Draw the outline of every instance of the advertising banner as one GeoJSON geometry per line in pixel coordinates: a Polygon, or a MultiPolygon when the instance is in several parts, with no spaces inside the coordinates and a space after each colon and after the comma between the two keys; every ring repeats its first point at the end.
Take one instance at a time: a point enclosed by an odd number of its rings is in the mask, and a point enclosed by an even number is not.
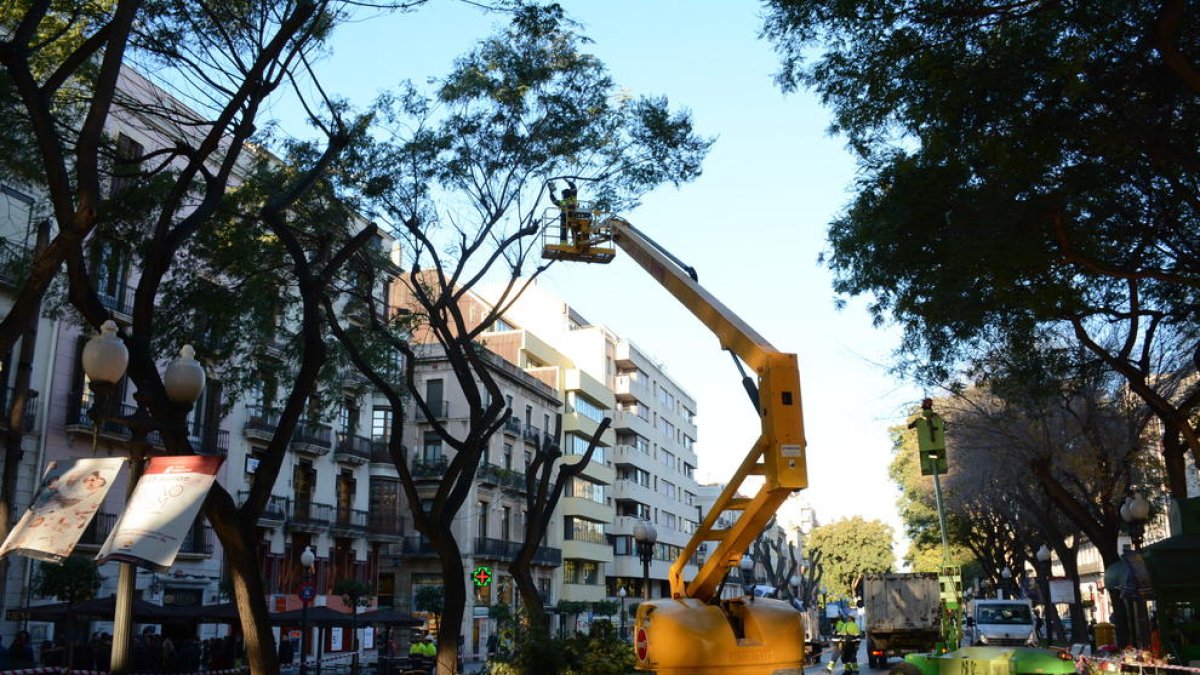
{"type": "Polygon", "coordinates": [[[71,554],[82,534],[101,506],[125,459],[121,458],[85,458],[70,462],[49,462],[31,505],[0,547],[0,557],[12,553],[59,564],[71,554]]]}
{"type": "Polygon", "coordinates": [[[154,571],[163,572],[172,566],[185,537],[195,521],[222,461],[222,457],[190,455],[151,458],[124,511],[96,558],[101,563],[113,560],[131,563],[154,571]]]}

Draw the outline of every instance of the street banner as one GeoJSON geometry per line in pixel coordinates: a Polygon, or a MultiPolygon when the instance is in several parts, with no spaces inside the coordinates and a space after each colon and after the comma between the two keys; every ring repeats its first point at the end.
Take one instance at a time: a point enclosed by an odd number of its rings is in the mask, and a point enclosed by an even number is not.
{"type": "Polygon", "coordinates": [[[137,484],[124,511],[96,558],[98,564],[112,560],[131,563],[157,572],[165,572],[171,567],[187,533],[195,522],[223,458],[209,455],[152,457],[142,477],[137,484]]]}
{"type": "Polygon", "coordinates": [[[11,553],[58,564],[70,556],[82,534],[101,506],[125,459],[121,458],[83,458],[70,463],[53,461],[48,464],[31,505],[0,547],[0,558],[11,553]]]}

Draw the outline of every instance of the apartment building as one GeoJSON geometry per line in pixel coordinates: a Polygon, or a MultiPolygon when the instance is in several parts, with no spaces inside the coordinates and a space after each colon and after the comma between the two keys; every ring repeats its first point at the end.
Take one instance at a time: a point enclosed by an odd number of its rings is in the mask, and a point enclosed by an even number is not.
{"type": "MultiPolygon", "coordinates": [[[[310,545],[317,557],[313,579],[317,605],[341,606],[341,596],[332,590],[337,580],[351,578],[375,582],[382,551],[401,538],[398,491],[378,462],[390,412],[349,376],[342,386],[329,387],[310,400],[309,413],[295,433],[268,506],[258,523],[262,571],[272,612],[299,607],[300,553],[310,545]]],[[[6,402],[19,358],[30,361],[32,396],[23,428],[25,434],[12,509],[17,516],[30,504],[33,491],[47,463],[95,456],[122,456],[131,430],[114,420],[95,424],[88,413],[94,402],[81,363],[82,348],[92,336],[71,319],[42,318],[26,341],[34,346],[28,353],[20,342],[10,354],[0,355],[6,402]]],[[[216,478],[237,500],[243,500],[254,481],[261,456],[278,423],[278,404],[288,382],[275,381],[288,351],[294,348],[282,326],[254,390],[247,392],[228,392],[214,372],[187,420],[189,439],[196,452],[226,458],[216,478]]],[[[184,610],[229,599],[220,543],[201,516],[187,533],[173,568],[163,574],[137,570],[134,595],[150,602],[184,610]]],[[[33,247],[43,207],[38,191],[16,184],[4,184],[0,206],[0,312],[7,310],[20,283],[20,269],[33,247]]],[[[89,244],[90,265],[101,301],[122,330],[130,325],[133,296],[140,274],[129,249],[97,235],[89,244]]],[[[115,139],[118,152],[133,158],[173,143],[168,132],[136,111],[124,110],[110,118],[107,132],[115,139]]],[[[75,553],[91,557],[100,549],[124,507],[128,473],[123,471],[110,489],[104,505],[82,535],[75,553]]],[[[53,600],[33,596],[29,583],[39,565],[26,557],[10,557],[2,597],[6,610],[53,600]]],[[[135,72],[124,70],[120,88],[135,99],[183,107],[135,72]]],[[[174,637],[219,635],[230,629],[224,624],[174,622],[158,627],[159,632],[174,637]]],[[[35,641],[51,637],[52,623],[3,621],[0,634],[9,638],[19,627],[30,631],[35,641]]],[[[118,575],[116,562],[99,567],[104,580],[98,597],[114,595],[118,575]]],[[[128,381],[118,384],[118,415],[136,409],[128,381]]],[[[349,640],[335,641],[325,632],[323,652],[347,650],[349,640]]],[[[213,335],[198,325],[195,342],[198,349],[213,335]]],[[[371,243],[387,252],[393,243],[383,234],[371,243]]],[[[115,175],[108,189],[117,191],[128,178],[115,175]]],[[[91,630],[112,632],[109,622],[94,622],[91,630]]],[[[153,450],[164,449],[151,435],[153,450]]],[[[386,288],[374,289],[383,302],[386,288]]],[[[318,632],[309,641],[315,652],[318,632]]],[[[380,592],[390,600],[390,587],[380,592]]]]}
{"type": "MultiPolygon", "coordinates": [[[[606,480],[604,502],[611,519],[603,524],[608,553],[599,572],[602,594],[592,589],[578,599],[619,598],[618,589],[625,588],[628,597],[641,597],[643,569],[633,538],[633,528],[640,520],[652,523],[658,535],[650,568],[651,595],[657,597],[668,595],[667,572],[698,525],[699,513],[696,500],[695,401],[667,374],[663,366],[602,325],[592,324],[562,299],[533,284],[505,315],[517,326],[542,338],[569,359],[580,382],[585,377],[603,384],[611,393],[612,443],[602,461],[611,474],[590,473],[596,481],[606,480]]],[[[580,501],[564,500],[563,513],[566,519],[580,501]]],[[[589,399],[567,391],[568,404],[589,399]]],[[[696,573],[695,564],[685,567],[685,577],[696,573]]]]}

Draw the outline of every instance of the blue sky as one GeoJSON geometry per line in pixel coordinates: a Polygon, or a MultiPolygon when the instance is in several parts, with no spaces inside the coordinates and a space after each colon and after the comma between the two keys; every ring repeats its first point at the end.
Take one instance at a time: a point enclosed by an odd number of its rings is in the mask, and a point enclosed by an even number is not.
{"type": "MultiPolygon", "coordinates": [[[[809,454],[810,487],[803,495],[824,522],[853,515],[881,519],[898,528],[894,487],[885,476],[891,449],[886,427],[900,424],[922,393],[889,377],[884,370],[898,333],[874,328],[861,300],[836,311],[830,273],[817,264],[828,222],[848,203],[855,165],[842,140],[828,136],[829,115],[810,92],[784,96],[771,80],[779,64],[768,43],[759,39],[761,6],[744,0],[574,0],[561,3],[595,43],[589,49],[607,64],[617,84],[637,94],[666,95],[674,106],[690,108],[700,133],[718,137],[700,179],[679,189],[665,187],[646,197],[642,206],[623,216],[698,270],[702,284],[781,350],[799,354],[809,454]]],[[[620,258],[608,266],[558,266],[542,278],[541,285],[565,298],[593,323],[605,324],[663,362],[669,372],[698,401],[700,479],[716,481],[731,474],[757,437],[757,420],[741,388],[737,371],[711,335],[631,261],[620,258]]],[[[416,82],[448,72],[452,60],[504,19],[444,0],[410,15],[372,17],[337,29],[330,54],[317,67],[330,91],[365,106],[376,94],[407,78],[416,82]]],[[[783,520],[794,517],[793,504],[784,509],[783,520]]],[[[286,120],[288,111],[282,107],[272,112],[286,120]]]]}

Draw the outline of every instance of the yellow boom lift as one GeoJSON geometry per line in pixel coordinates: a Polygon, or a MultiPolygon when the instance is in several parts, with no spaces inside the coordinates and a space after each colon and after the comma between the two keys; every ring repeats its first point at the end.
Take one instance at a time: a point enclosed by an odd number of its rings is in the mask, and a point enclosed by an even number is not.
{"type": "Polygon", "coordinates": [[[745,675],[803,675],[804,624],[802,614],[783,601],[749,596],[721,599],[722,582],[790,494],[808,486],[798,365],[796,355],[779,351],[697,283],[696,274],[621,217],[592,210],[582,202],[570,213],[548,210],[543,231],[543,257],[558,260],[607,263],[614,258],[615,246],[620,247],[718,337],[721,347],[731,352],[762,423],[760,436],[668,573],[672,597],[642,603],[637,610],[634,641],[637,669],[667,675],[722,673],[745,675]],[[691,581],[683,578],[684,566],[705,543],[716,544],[691,581]],[[761,476],[762,484],[752,498],[738,495],[750,476],[761,476]],[[717,527],[719,515],[731,511],[739,515],[728,528],[717,527]],[[757,382],[746,374],[742,362],[755,371],[757,382]]]}

